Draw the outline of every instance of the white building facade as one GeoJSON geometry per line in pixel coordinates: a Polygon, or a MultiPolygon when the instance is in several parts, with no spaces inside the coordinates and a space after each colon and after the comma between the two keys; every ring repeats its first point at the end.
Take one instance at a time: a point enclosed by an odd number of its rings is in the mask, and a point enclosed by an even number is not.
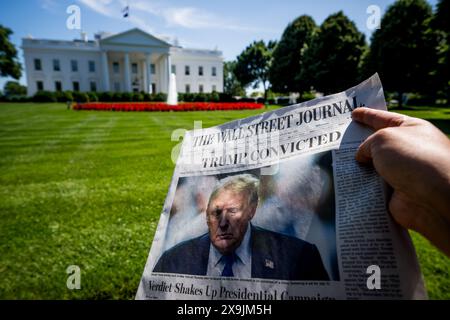
{"type": "Polygon", "coordinates": [[[155,93],[159,92],[168,93],[170,73],[175,73],[177,91],[183,93],[214,92],[223,92],[223,59],[221,51],[211,50],[187,49],[172,45],[139,29],[132,29],[125,32],[100,38],[93,41],[81,40],[67,41],[30,39],[26,38],[22,40],[22,47],[24,55],[28,95],[34,95],[38,90],[55,91],[63,91],[98,92],[102,91],[117,92],[142,92],[155,93]]]}

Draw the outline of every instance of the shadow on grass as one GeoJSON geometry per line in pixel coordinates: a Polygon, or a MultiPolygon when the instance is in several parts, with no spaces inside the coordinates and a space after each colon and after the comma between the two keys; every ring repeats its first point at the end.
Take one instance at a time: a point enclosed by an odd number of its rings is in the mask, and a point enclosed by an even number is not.
{"type": "Polygon", "coordinates": [[[432,123],[447,135],[450,135],[450,120],[438,119],[431,119],[427,121],[429,121],[432,123]]]}
{"type": "Polygon", "coordinates": [[[388,111],[396,112],[401,111],[414,111],[419,110],[413,107],[405,106],[404,106],[400,108],[397,106],[393,107],[388,107],[388,111]]]}

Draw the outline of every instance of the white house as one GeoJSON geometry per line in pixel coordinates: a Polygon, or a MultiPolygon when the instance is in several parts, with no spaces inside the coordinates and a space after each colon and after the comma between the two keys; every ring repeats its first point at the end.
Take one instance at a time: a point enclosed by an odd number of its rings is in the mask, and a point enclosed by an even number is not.
{"type": "Polygon", "coordinates": [[[223,92],[223,59],[221,51],[211,50],[187,49],[173,45],[139,29],[135,28],[118,34],[107,36],[96,35],[96,40],[89,42],[85,36],[82,40],[67,41],[34,39],[26,38],[22,39],[27,80],[28,95],[33,95],[37,90],[60,91],[95,91],[130,92],[146,91],[150,93],[163,92],[167,93],[170,73],[176,73],[177,92],[223,92]]]}

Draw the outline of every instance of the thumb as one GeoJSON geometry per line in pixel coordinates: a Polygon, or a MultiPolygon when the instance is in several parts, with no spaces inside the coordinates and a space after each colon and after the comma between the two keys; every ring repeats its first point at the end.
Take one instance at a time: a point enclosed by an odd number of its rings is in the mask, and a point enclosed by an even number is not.
{"type": "Polygon", "coordinates": [[[405,121],[408,117],[403,115],[387,111],[368,108],[364,107],[356,108],[352,113],[352,118],[357,121],[370,127],[375,130],[377,130],[388,127],[392,127],[401,126],[405,121]]]}
{"type": "Polygon", "coordinates": [[[358,162],[368,164],[372,162],[372,146],[374,142],[374,134],[373,134],[367,138],[359,147],[356,153],[355,158],[358,162]]]}

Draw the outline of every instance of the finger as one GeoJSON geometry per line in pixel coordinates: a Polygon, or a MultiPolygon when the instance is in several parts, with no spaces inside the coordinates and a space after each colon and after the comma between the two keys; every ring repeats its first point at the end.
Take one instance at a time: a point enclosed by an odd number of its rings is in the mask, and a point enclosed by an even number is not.
{"type": "Polygon", "coordinates": [[[395,189],[389,202],[389,210],[394,220],[405,228],[417,230],[417,227],[421,225],[418,221],[420,217],[424,216],[424,212],[423,208],[419,206],[402,193],[396,190],[395,189]]]}
{"type": "Polygon", "coordinates": [[[362,123],[370,127],[375,130],[377,130],[388,127],[393,127],[402,125],[407,118],[403,115],[382,110],[378,110],[369,108],[362,107],[355,109],[352,113],[352,118],[357,121],[362,123]]]}
{"type": "Polygon", "coordinates": [[[358,162],[367,164],[372,162],[372,155],[371,148],[372,150],[373,139],[374,135],[371,135],[360,145],[356,153],[355,158],[358,162]]]}

